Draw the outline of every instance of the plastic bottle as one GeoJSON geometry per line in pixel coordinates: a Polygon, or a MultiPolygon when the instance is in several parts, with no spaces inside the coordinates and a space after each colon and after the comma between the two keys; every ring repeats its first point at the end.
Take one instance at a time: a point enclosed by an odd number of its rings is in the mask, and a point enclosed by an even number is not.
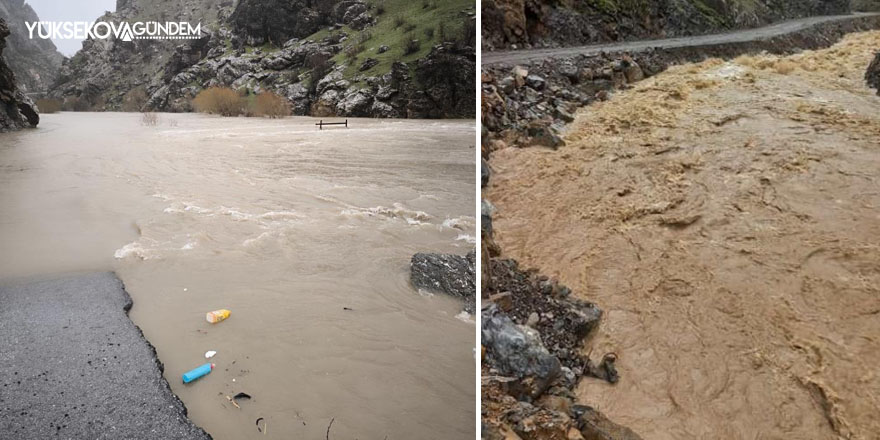
{"type": "Polygon", "coordinates": [[[231,312],[226,309],[222,309],[218,310],[212,311],[206,314],[206,320],[210,323],[216,323],[224,320],[229,317],[231,312]]]}
{"type": "Polygon", "coordinates": [[[188,383],[208,374],[212,371],[216,364],[206,363],[198,367],[183,374],[182,377],[184,383],[188,383]]]}

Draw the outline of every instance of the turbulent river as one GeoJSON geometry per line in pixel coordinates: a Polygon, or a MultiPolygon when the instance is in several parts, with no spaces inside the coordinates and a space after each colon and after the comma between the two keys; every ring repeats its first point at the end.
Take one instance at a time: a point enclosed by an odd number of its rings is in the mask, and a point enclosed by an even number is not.
{"type": "Polygon", "coordinates": [[[447,297],[418,293],[409,284],[409,258],[416,252],[467,253],[474,245],[474,122],[461,121],[399,121],[349,120],[352,127],[318,130],[311,118],[261,119],[223,118],[189,114],[161,114],[158,126],[144,126],[138,113],[63,113],[44,116],[39,128],[0,136],[0,278],[82,271],[116,270],[135,302],[129,316],[156,348],[172,390],[184,401],[194,422],[220,440],[257,436],[255,422],[260,416],[268,422],[268,438],[323,438],[332,418],[331,437],[368,439],[399,438],[448,439],[472,438],[475,415],[474,318],[461,314],[462,304],[447,297]],[[183,386],[180,374],[205,362],[204,352],[216,349],[215,369],[207,378],[183,386]],[[221,308],[231,309],[231,318],[212,326],[205,321],[205,312],[221,308]],[[240,392],[253,396],[236,408],[225,398],[240,392]]]}
{"type": "Polygon", "coordinates": [[[877,439],[880,432],[880,318],[880,147],[880,97],[865,85],[864,73],[880,44],[880,31],[850,35],[831,48],[783,57],[763,55],[677,66],[582,110],[569,130],[565,146],[556,151],[538,148],[505,149],[492,153],[493,177],[487,194],[498,210],[492,221],[500,247],[523,265],[557,277],[577,294],[598,303],[606,311],[599,329],[587,345],[594,359],[615,351],[621,378],[615,386],[593,379],[581,380],[578,397],[648,439],[877,439]]]}

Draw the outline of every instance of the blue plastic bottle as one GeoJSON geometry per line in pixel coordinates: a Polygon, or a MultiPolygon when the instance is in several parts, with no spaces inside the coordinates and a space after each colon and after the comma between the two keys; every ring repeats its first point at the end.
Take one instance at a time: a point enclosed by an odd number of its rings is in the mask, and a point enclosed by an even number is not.
{"type": "Polygon", "coordinates": [[[210,363],[206,363],[198,367],[183,374],[182,377],[184,383],[188,383],[208,374],[211,372],[215,365],[210,363]]]}

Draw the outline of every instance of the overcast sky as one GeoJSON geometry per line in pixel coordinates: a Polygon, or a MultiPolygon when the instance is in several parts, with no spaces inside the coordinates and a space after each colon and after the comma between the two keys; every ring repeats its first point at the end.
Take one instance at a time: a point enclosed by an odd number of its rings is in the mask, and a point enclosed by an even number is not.
{"type": "MultiPolygon", "coordinates": [[[[90,22],[95,20],[107,11],[115,11],[116,0],[25,0],[36,12],[40,19],[44,21],[85,21],[90,22]]],[[[59,40],[53,39],[53,42],[60,52],[66,56],[71,56],[80,49],[82,40],[59,40]]]]}

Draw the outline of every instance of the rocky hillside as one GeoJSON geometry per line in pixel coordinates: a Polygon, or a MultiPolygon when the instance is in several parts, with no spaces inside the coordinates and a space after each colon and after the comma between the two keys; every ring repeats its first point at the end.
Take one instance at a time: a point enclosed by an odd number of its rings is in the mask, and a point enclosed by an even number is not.
{"type": "Polygon", "coordinates": [[[15,74],[20,88],[25,92],[38,92],[47,90],[56,78],[64,56],[58,52],[51,40],[37,39],[30,39],[25,23],[40,21],[33,8],[22,0],[2,0],[0,4],[0,17],[6,21],[10,31],[4,57],[15,74]]]}
{"type": "Polygon", "coordinates": [[[807,16],[845,13],[849,11],[850,0],[660,0],[656,1],[636,0],[485,0],[481,3],[483,32],[483,47],[488,50],[529,47],[577,45],[604,42],[705,34],[740,28],[754,27],[782,20],[807,16]]]}
{"type": "Polygon", "coordinates": [[[36,126],[39,121],[39,117],[32,103],[17,86],[15,75],[6,63],[3,57],[6,46],[6,38],[10,35],[10,31],[4,19],[0,17],[0,132],[18,129],[30,126],[36,126]]]}
{"type": "Polygon", "coordinates": [[[195,40],[152,41],[86,40],[81,51],[65,64],[51,92],[71,109],[192,111],[191,100],[206,87],[227,86],[251,95],[269,91],[287,98],[295,115],[319,115],[428,118],[475,117],[473,96],[475,68],[474,2],[467,0],[428,0],[416,2],[401,0],[242,0],[236,2],[215,0],[165,0],[159,4],[145,0],[119,0],[116,12],[102,19],[115,20],[174,19],[202,23],[203,38],[195,40]]]}

